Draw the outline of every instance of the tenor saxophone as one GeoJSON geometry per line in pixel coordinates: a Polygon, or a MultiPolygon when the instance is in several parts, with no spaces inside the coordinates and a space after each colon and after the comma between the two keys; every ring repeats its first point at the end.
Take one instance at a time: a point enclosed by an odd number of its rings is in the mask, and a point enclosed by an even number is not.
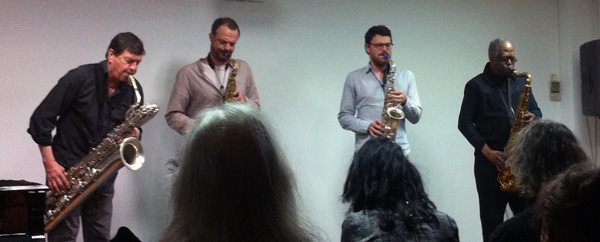
{"type": "Polygon", "coordinates": [[[227,81],[227,85],[224,97],[224,101],[227,102],[233,102],[235,98],[235,94],[237,86],[236,85],[236,81],[237,73],[239,69],[239,63],[237,62],[233,59],[231,59],[230,62],[232,69],[229,76],[227,81]]]}
{"type": "Polygon", "coordinates": [[[403,119],[405,115],[401,108],[391,102],[390,97],[390,92],[395,90],[395,76],[396,66],[389,55],[386,54],[385,57],[388,62],[387,73],[385,73],[385,80],[386,80],[384,88],[384,102],[382,116],[382,120],[384,124],[383,137],[394,141],[395,139],[397,129],[399,120],[403,119]]]}
{"type": "Polygon", "coordinates": [[[130,75],[129,80],[135,91],[135,103],[127,110],[124,122],[117,126],[94,148],[78,163],[66,172],[66,176],[69,182],[70,186],[68,190],[56,193],[51,191],[47,195],[47,210],[44,216],[45,225],[44,228],[46,232],[53,230],[64,218],[71,211],[79,205],[109,177],[114,173],[124,166],[132,170],[136,170],[142,167],[145,159],[143,155],[143,148],[139,140],[133,137],[126,137],[129,131],[134,127],[140,127],[156,115],[159,110],[158,106],[154,104],[148,104],[140,105],[141,96],[139,92],[134,78],[130,75]]]}
{"type": "MultiPolygon", "coordinates": [[[[517,112],[510,132],[508,144],[512,143],[515,136],[524,126],[524,117],[528,110],[528,106],[529,94],[531,89],[531,85],[532,77],[530,73],[524,72],[516,72],[515,70],[514,75],[517,76],[522,76],[526,78],[523,90],[521,91],[520,98],[519,107],[517,112]]],[[[497,179],[500,186],[501,190],[506,191],[513,191],[516,189],[515,182],[515,178],[511,171],[511,160],[508,160],[505,164],[501,172],[498,173],[497,179]]]]}

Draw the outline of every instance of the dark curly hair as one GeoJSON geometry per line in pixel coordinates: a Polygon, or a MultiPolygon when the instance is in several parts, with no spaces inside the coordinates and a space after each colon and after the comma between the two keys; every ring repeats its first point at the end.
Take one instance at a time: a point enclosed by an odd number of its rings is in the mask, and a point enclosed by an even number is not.
{"type": "Polygon", "coordinates": [[[351,202],[351,212],[356,212],[364,210],[378,210],[383,216],[380,226],[385,232],[394,229],[394,217],[398,217],[405,222],[409,231],[414,232],[416,225],[424,221],[439,226],[439,222],[434,213],[436,208],[424,190],[420,174],[416,168],[404,155],[401,146],[387,139],[370,139],[355,154],[347,176],[342,197],[344,202],[351,202]]]}
{"type": "Polygon", "coordinates": [[[600,241],[600,230],[598,230],[600,218],[600,170],[589,163],[575,165],[566,172],[550,182],[544,187],[540,194],[536,203],[536,220],[541,226],[542,236],[549,242],[577,242],[600,241]]]}

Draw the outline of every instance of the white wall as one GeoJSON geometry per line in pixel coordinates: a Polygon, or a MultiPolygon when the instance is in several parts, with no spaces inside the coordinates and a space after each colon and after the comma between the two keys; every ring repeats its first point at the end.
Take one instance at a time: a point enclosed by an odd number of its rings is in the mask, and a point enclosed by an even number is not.
{"type": "Polygon", "coordinates": [[[561,83],[566,93],[573,93],[573,99],[566,99],[558,106],[557,114],[563,112],[564,120],[565,124],[572,128],[585,147],[587,151],[598,149],[597,140],[595,140],[599,131],[596,127],[598,126],[598,118],[588,117],[583,116],[581,106],[581,75],[580,70],[579,47],[586,42],[600,38],[599,19],[599,5],[597,0],[586,0],[572,1],[560,0],[559,5],[560,10],[559,17],[559,25],[560,63],[561,83]],[[564,113],[565,110],[573,110],[569,112],[564,113]]]}
{"type": "Polygon", "coordinates": [[[208,34],[212,21],[218,16],[231,16],[239,22],[242,33],[234,55],[249,62],[255,74],[262,100],[262,110],[270,120],[297,178],[303,211],[314,226],[320,229],[325,241],[338,241],[346,204],[342,204],[339,197],[353,150],[353,133],[341,129],[336,119],[343,82],[348,72],[366,65],[368,60],[363,48],[363,34],[372,25],[385,24],[392,29],[394,40],[394,61],[415,73],[424,111],[421,121],[416,125],[407,125],[413,149],[411,157],[423,174],[428,192],[439,208],[456,218],[463,241],[481,241],[477,199],[473,176],[473,150],[456,128],[463,88],[466,81],[481,72],[487,59],[487,46],[490,40],[500,37],[512,40],[517,48],[518,70],[532,72],[534,93],[545,117],[563,122],[573,129],[583,141],[587,139],[584,118],[581,114],[579,92],[578,45],[598,37],[598,0],[566,1],[529,0],[484,1],[474,0],[447,1],[439,0],[376,1],[310,0],[300,1],[266,0],[262,3],[250,3],[210,0],[145,1],[141,0],[117,1],[45,1],[0,1],[0,95],[1,127],[5,127],[0,143],[0,179],[22,179],[43,183],[44,173],[36,146],[26,132],[29,116],[49,90],[64,73],[78,65],[101,60],[110,39],[118,32],[132,31],[144,40],[147,52],[137,76],[143,84],[147,102],[159,104],[164,110],[144,127],[144,144],[147,160],[145,166],[138,172],[122,170],[117,181],[113,227],[128,226],[144,241],[156,241],[168,221],[170,176],[165,163],[174,158],[182,138],[166,126],[163,116],[176,71],[184,65],[206,55],[208,51],[208,34]],[[549,78],[555,72],[563,82],[563,102],[549,101],[549,78]]]}

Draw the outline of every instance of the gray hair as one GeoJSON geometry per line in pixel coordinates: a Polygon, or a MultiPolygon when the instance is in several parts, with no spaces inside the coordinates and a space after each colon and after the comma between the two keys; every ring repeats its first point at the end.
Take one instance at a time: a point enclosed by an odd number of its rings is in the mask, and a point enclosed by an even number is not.
{"type": "Polygon", "coordinates": [[[588,162],[589,159],[579,144],[572,131],[562,124],[551,120],[539,120],[533,122],[520,131],[508,147],[508,162],[512,163],[511,170],[516,179],[517,187],[524,197],[528,199],[534,199],[544,184],[574,164],[579,163],[588,162]]]}
{"type": "Polygon", "coordinates": [[[226,104],[205,111],[187,138],[177,176],[173,185],[172,200],[174,211],[171,222],[166,230],[162,241],[309,241],[311,236],[305,229],[302,221],[296,210],[295,197],[297,193],[293,176],[278,147],[265,120],[255,107],[243,104],[226,104]]]}
{"type": "Polygon", "coordinates": [[[488,55],[491,56],[498,56],[500,53],[500,45],[506,42],[510,42],[508,41],[500,38],[496,38],[490,42],[488,49],[488,55]]]}

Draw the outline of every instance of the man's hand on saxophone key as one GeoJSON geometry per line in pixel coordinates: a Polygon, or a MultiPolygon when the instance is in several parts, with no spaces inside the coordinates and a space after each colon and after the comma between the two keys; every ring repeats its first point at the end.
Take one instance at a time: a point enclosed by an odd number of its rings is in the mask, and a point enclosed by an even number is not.
{"type": "Polygon", "coordinates": [[[47,180],[47,184],[54,193],[56,193],[68,190],[71,187],[65,174],[65,169],[55,161],[50,162],[44,162],[44,165],[46,173],[47,180]]]}
{"type": "Polygon", "coordinates": [[[530,123],[535,119],[536,115],[528,111],[524,114],[523,118],[523,122],[525,125],[530,123]]]}
{"type": "Polygon", "coordinates": [[[407,98],[405,94],[402,90],[393,90],[388,93],[388,95],[390,100],[394,105],[400,107],[402,104],[402,106],[406,104],[407,98]]]}
{"type": "Polygon", "coordinates": [[[141,130],[137,127],[133,127],[130,132],[129,135],[130,137],[134,137],[138,139],[142,138],[141,137],[141,130]]]}
{"type": "Polygon", "coordinates": [[[134,137],[138,139],[139,140],[141,140],[141,129],[137,127],[134,127],[129,130],[129,131],[125,133],[124,138],[121,138],[120,137],[117,141],[117,143],[122,143],[123,141],[123,139],[129,137],[134,137]]]}
{"type": "Polygon", "coordinates": [[[371,122],[368,128],[368,132],[370,136],[375,137],[381,137],[383,134],[385,125],[382,120],[376,120],[372,122],[371,122]]]}
{"type": "Polygon", "coordinates": [[[57,163],[51,146],[42,145],[38,145],[38,147],[42,156],[42,161],[45,169],[46,175],[46,179],[48,187],[54,192],[64,191],[70,188],[70,185],[67,178],[65,174],[65,169],[61,165],[57,163]]]}
{"type": "Polygon", "coordinates": [[[234,101],[244,103],[246,102],[246,96],[243,92],[237,91],[235,91],[233,97],[234,97],[234,101]]]}
{"type": "Polygon", "coordinates": [[[496,150],[491,149],[486,143],[482,148],[481,151],[484,156],[494,165],[499,172],[504,168],[505,162],[505,157],[504,152],[496,150]]]}

